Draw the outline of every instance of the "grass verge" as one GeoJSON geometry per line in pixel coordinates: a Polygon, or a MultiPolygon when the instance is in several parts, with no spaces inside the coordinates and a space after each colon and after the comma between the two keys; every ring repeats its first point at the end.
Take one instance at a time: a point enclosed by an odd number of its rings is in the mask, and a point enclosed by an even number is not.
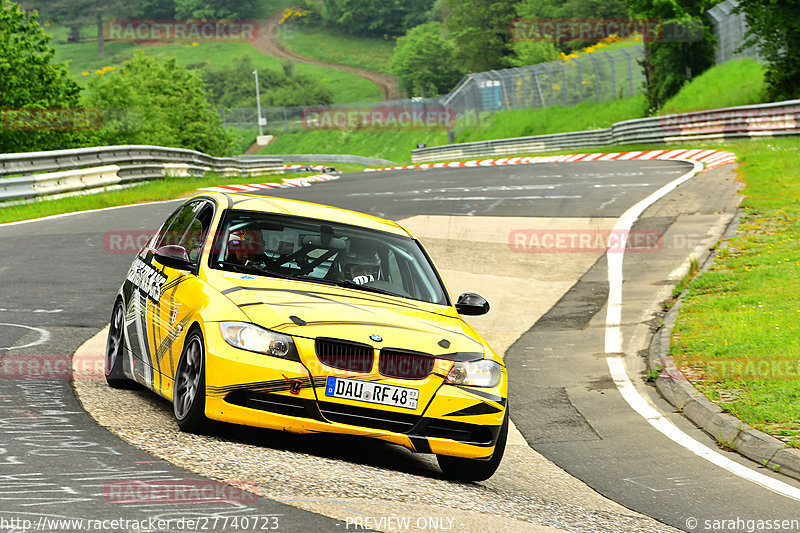
{"type": "Polygon", "coordinates": [[[716,66],[697,77],[664,105],[661,114],[667,114],[761,103],[765,101],[765,85],[763,68],[756,60],[749,58],[743,58],[716,66]]]}
{"type": "Polygon", "coordinates": [[[393,38],[376,38],[352,36],[344,34],[320,26],[299,25],[285,29],[280,35],[280,44],[300,55],[332,64],[339,64],[384,73],[391,73],[391,63],[395,42],[393,38]]]}
{"type": "Polygon", "coordinates": [[[800,139],[782,138],[737,143],[731,146],[742,162],[739,172],[746,185],[743,216],[738,233],[717,256],[711,268],[689,284],[673,334],[670,352],[678,366],[700,391],[725,410],[758,429],[781,439],[795,447],[800,447],[800,289],[800,139]]]}
{"type": "MultiPolygon", "coordinates": [[[[194,46],[190,43],[173,43],[154,45],[140,45],[124,42],[105,42],[105,57],[98,56],[96,42],[82,42],[74,44],[54,44],[56,62],[69,61],[70,76],[83,85],[91,76],[103,75],[96,72],[110,66],[119,67],[123,61],[131,58],[137,49],[143,50],[149,55],[160,57],[176,57],[182,65],[194,65],[206,63],[214,65],[227,65],[232,59],[245,55],[251,56],[257,69],[269,69],[281,72],[281,60],[260,53],[248,42],[202,42],[194,46]]],[[[305,63],[295,62],[295,71],[311,76],[319,80],[331,90],[334,96],[334,103],[382,101],[382,93],[377,85],[361,77],[334,69],[305,63]]],[[[253,87],[253,107],[255,107],[255,88],[253,87]]]]}
{"type": "Polygon", "coordinates": [[[599,103],[595,101],[588,101],[569,107],[557,107],[539,108],[511,111],[505,111],[483,117],[479,125],[470,124],[455,128],[455,142],[467,142],[505,138],[548,134],[607,128],[616,122],[641,117],[646,102],[642,94],[637,96],[599,103]]]}

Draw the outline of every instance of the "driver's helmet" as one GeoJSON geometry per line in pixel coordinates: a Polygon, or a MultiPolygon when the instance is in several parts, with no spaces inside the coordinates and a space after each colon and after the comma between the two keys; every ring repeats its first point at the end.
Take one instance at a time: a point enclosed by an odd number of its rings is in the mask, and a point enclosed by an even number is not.
{"type": "Polygon", "coordinates": [[[350,251],[344,255],[342,262],[342,267],[345,278],[361,285],[369,282],[378,280],[380,277],[380,259],[374,251],[361,247],[362,248],[351,247],[350,251]]]}
{"type": "Polygon", "coordinates": [[[252,258],[257,255],[265,253],[265,244],[261,232],[253,229],[240,229],[234,231],[229,234],[227,247],[228,255],[240,258],[252,258]]]}

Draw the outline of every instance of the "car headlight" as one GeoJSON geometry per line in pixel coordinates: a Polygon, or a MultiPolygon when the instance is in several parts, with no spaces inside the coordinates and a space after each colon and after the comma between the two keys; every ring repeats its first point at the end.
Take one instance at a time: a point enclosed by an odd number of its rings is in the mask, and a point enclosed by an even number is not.
{"type": "Polygon", "coordinates": [[[239,322],[220,322],[221,333],[226,342],[232,346],[245,350],[290,359],[298,359],[296,348],[291,337],[271,331],[249,323],[239,322]]]}
{"type": "Polygon", "coordinates": [[[458,385],[464,385],[482,387],[494,387],[499,384],[502,376],[502,369],[500,365],[492,360],[483,360],[468,362],[455,362],[453,366],[448,373],[446,380],[447,383],[458,385]]]}

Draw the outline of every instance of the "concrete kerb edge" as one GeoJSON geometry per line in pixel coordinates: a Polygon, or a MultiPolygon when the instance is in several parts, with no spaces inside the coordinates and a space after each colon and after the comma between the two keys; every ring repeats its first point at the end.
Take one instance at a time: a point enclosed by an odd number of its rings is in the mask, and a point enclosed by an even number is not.
{"type": "MultiPolygon", "coordinates": [[[[720,446],[732,450],[762,466],[796,479],[800,480],[800,450],[788,447],[781,441],[765,433],[755,429],[737,418],[725,412],[692,385],[674,363],[672,357],[668,355],[671,337],[682,302],[682,293],[675,304],[664,317],[663,324],[652,336],[648,351],[648,369],[652,372],[658,372],[659,376],[655,381],[655,386],[663,397],[689,420],[717,440],[720,446]]],[[[713,263],[716,253],[709,250],[702,262],[701,274],[713,263]]],[[[739,211],[729,224],[723,235],[730,236],[739,222],[741,211],[739,211]]]]}

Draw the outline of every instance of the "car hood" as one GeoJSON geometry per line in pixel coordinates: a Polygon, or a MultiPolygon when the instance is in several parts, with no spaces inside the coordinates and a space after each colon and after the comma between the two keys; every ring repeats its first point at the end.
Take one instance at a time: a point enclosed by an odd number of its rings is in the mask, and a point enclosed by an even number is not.
{"type": "Polygon", "coordinates": [[[460,353],[484,354],[482,339],[475,330],[463,321],[453,307],[432,304],[399,297],[387,296],[357,289],[343,288],[310,282],[259,278],[251,279],[236,279],[223,293],[247,315],[252,322],[274,331],[310,339],[321,337],[341,339],[372,345],[377,348],[389,347],[406,349],[437,355],[460,353]]]}

